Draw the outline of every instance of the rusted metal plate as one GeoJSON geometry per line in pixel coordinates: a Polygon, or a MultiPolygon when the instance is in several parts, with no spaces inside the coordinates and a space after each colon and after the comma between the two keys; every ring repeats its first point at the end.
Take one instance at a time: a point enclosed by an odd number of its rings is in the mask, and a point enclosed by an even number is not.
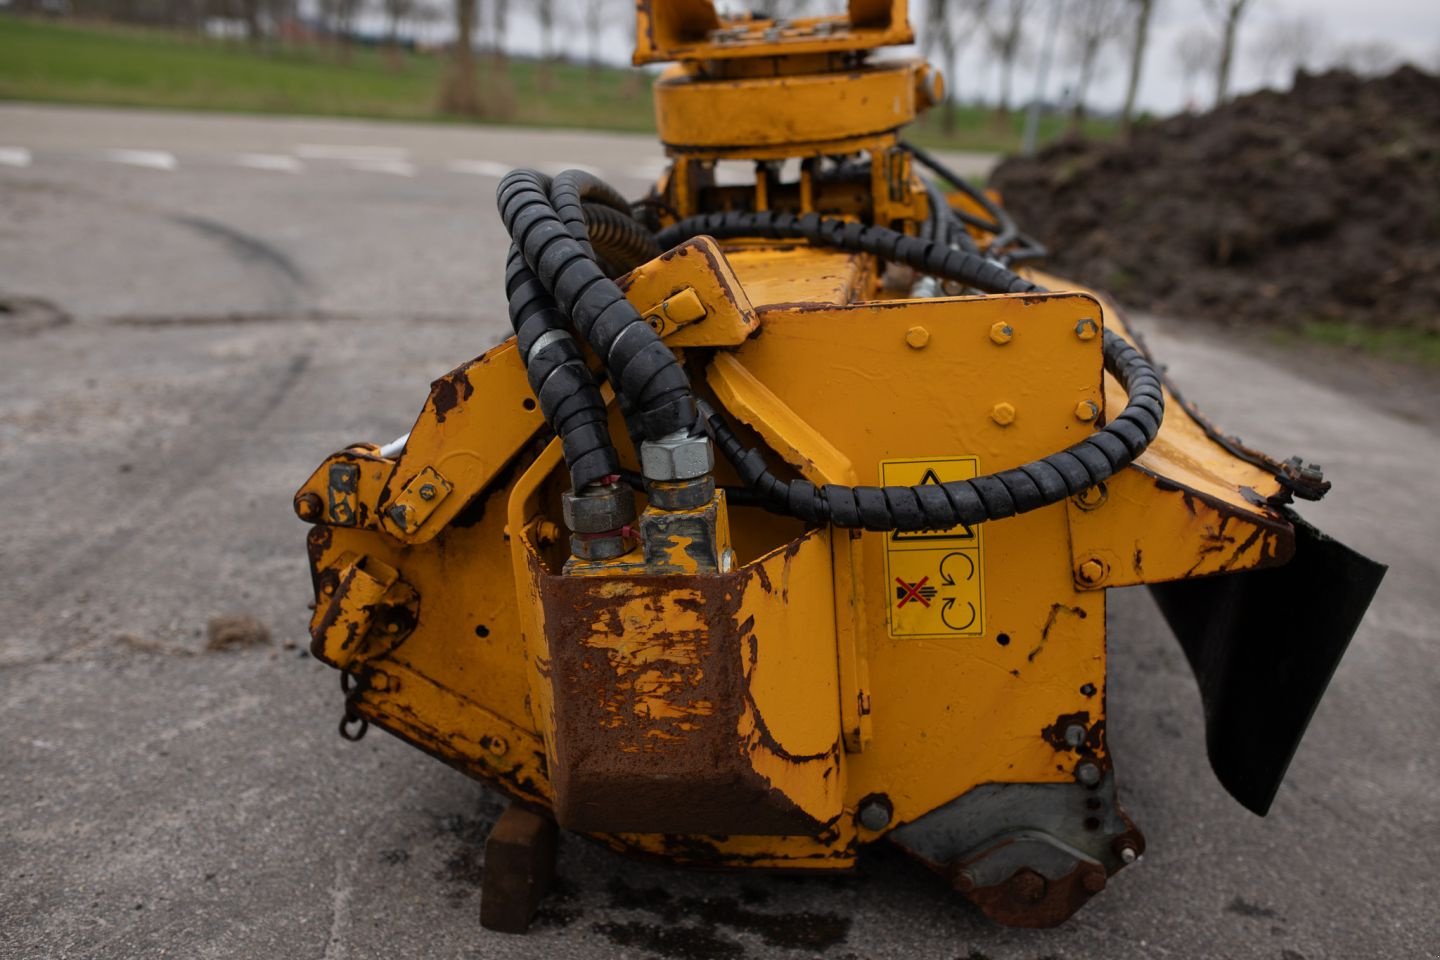
{"type": "Polygon", "coordinates": [[[622,576],[600,578],[542,576],[541,589],[554,711],[552,776],[558,821],[567,828],[600,832],[778,835],[816,835],[840,814],[840,738],[828,536],[812,535],[735,573],[721,574],[622,576]],[[796,638],[803,618],[814,643],[796,638]]]}

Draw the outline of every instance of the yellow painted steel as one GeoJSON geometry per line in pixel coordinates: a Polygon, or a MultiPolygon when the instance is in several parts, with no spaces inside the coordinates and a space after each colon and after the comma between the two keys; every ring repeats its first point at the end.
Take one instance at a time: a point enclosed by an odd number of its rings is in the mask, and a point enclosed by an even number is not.
{"type": "Polygon", "coordinates": [[[921,66],[913,62],[874,66],[844,74],[828,73],[715,81],[680,70],[667,72],[655,86],[655,109],[662,142],[675,148],[738,147],[820,144],[891,131],[913,120],[922,106],[917,101],[921,66]]]}
{"type": "MultiPolygon", "coordinates": [[[[1098,734],[1084,757],[1105,767],[1105,588],[1284,563],[1292,546],[1289,524],[1266,500],[1278,490],[1274,477],[1226,453],[1173,403],[1158,438],[1133,466],[1080,497],[968,531],[935,531],[936,540],[816,527],[716,498],[690,512],[715,565],[699,563],[692,539],[672,539],[659,560],[638,549],[613,561],[572,563],[559,500],[569,484],[558,442],[547,434],[512,338],[434,383],[402,454],[389,460],[370,444],[330,456],[296,494],[295,511],[307,521],[316,599],[313,652],[354,678],[348,710],[518,798],[543,805],[613,847],[708,865],[840,869],[852,865],[857,847],[989,783],[1072,784],[1083,755],[1052,735],[1058,717],[1081,716],[1098,734]],[[594,812],[609,786],[593,765],[616,755],[646,791],[726,765],[725,789],[752,790],[764,831],[724,828],[725,810],[696,813],[696,829],[644,829],[640,811],[594,812]],[[894,815],[875,829],[855,817],[865,797],[884,794],[894,815]]],[[[765,450],[775,471],[819,484],[920,483],[1002,472],[1088,437],[1126,398],[1102,367],[1102,330],[1127,334],[1116,310],[1097,296],[1042,277],[1058,293],[910,299],[873,258],[786,241],[717,242],[700,237],[640,267],[621,282],[632,304],[683,358],[698,389],[765,450]]],[[[808,59],[769,78],[707,79],[697,70],[660,84],[661,136],[717,152],[681,157],[661,186],[679,215],[712,197],[705,164],[756,143],[752,160],[812,156],[815,142],[891,130],[916,110],[917,66],[812,75],[808,59]],[[747,116],[762,93],[783,101],[747,116]]],[[[908,37],[903,2],[852,3],[847,36],[811,25],[768,41],[763,27],[718,42],[709,3],[641,4],[636,61],[729,59],[735,48],[813,58],[908,37]]],[[[928,200],[910,169],[886,166],[890,133],[870,141],[873,176],[859,198],[835,202],[842,213],[915,228],[928,200]]],[[[826,209],[827,185],[766,183],[767,202],[826,209]]],[[[639,466],[608,385],[616,443],[625,468],[639,466]]],[[[736,484],[733,470],[721,463],[716,480],[736,484]]]]}

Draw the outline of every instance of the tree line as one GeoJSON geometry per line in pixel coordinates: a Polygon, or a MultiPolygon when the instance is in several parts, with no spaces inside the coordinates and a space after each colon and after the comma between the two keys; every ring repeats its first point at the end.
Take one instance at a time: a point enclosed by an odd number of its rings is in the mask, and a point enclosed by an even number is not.
{"type": "MultiPolygon", "coordinates": [[[[1252,28],[1253,10],[1277,0],[911,0],[921,53],[945,72],[947,95],[940,114],[943,130],[953,131],[960,102],[990,103],[1000,123],[1028,96],[1017,88],[1017,66],[1059,59],[1064,94],[1061,99],[1073,130],[1092,112],[1094,86],[1113,70],[1121,73],[1124,93],[1118,117],[1123,130],[1135,123],[1157,14],[1200,14],[1175,38],[1164,66],[1179,78],[1187,108],[1202,103],[1196,87],[1208,83],[1205,99],[1218,105],[1230,97],[1237,60],[1244,55],[1267,84],[1282,81],[1297,70],[1329,63],[1371,75],[1394,68],[1403,59],[1392,45],[1374,39],[1332,43],[1316,15],[1300,3],[1299,12],[1270,15],[1252,28]],[[993,93],[975,84],[986,68],[994,72],[993,93]]],[[[358,40],[396,51],[416,46],[422,34],[447,36],[448,62],[437,101],[447,114],[504,116],[514,109],[507,78],[516,22],[524,18],[539,41],[542,85],[548,81],[548,64],[560,59],[584,59],[594,66],[629,45],[634,0],[342,0],[11,0],[12,10],[205,30],[224,24],[253,42],[328,42],[345,52],[358,40]]],[[[716,5],[729,12],[748,10],[766,17],[793,17],[844,9],[840,0],[721,0],[716,5]]]]}

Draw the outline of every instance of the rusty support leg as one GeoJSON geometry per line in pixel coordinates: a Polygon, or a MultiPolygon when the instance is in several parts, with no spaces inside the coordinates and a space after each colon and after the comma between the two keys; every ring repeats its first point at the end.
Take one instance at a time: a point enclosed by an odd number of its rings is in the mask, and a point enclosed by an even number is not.
{"type": "Polygon", "coordinates": [[[526,933],[539,904],[550,888],[554,877],[557,841],[557,828],[552,818],[513,802],[502,814],[493,827],[486,842],[481,905],[481,923],[484,928],[507,933],[526,933]]]}

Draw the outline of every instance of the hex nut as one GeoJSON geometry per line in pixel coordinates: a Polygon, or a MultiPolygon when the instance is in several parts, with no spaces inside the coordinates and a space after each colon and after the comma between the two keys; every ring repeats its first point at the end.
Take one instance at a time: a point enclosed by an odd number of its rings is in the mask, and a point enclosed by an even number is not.
{"type": "Polygon", "coordinates": [[[1079,320],[1076,325],[1075,330],[1076,335],[1080,340],[1085,341],[1091,340],[1097,335],[1099,330],[1098,325],[1093,318],[1086,317],[1079,320]]]}
{"type": "Polygon", "coordinates": [[[994,422],[1002,427],[1008,426],[1014,422],[1016,415],[1015,407],[1011,403],[1002,401],[994,405],[991,412],[991,417],[994,422]]]}
{"type": "Polygon", "coordinates": [[[634,496],[628,488],[623,488],[617,484],[608,484],[601,486],[591,486],[579,496],[572,491],[562,495],[562,512],[566,527],[573,532],[590,534],[614,531],[633,521],[635,517],[634,496]]]}
{"type": "Polygon", "coordinates": [[[611,536],[588,536],[574,533],[571,538],[571,551],[573,556],[582,560],[595,561],[607,560],[622,556],[632,548],[625,537],[619,535],[611,536]]]}
{"type": "Polygon", "coordinates": [[[678,481],[653,481],[646,484],[646,492],[650,506],[657,509],[670,511],[696,509],[705,506],[714,498],[716,488],[714,478],[709,475],[692,480],[678,481]]]}
{"type": "Polygon", "coordinates": [[[1013,337],[1013,328],[1007,323],[1002,321],[998,321],[991,326],[989,335],[991,340],[998,345],[1003,345],[1009,343],[1013,337]]]}
{"type": "Polygon", "coordinates": [[[905,338],[907,345],[913,349],[919,350],[925,348],[930,339],[930,333],[925,327],[916,325],[908,329],[906,333],[905,338]]]}
{"type": "Polygon", "coordinates": [[[709,438],[705,436],[692,436],[678,432],[659,440],[647,440],[641,443],[641,467],[646,480],[669,481],[694,479],[710,473],[714,467],[713,447],[709,438]]]}
{"type": "Polygon", "coordinates": [[[1087,399],[1079,402],[1075,409],[1075,417],[1082,422],[1090,422],[1096,419],[1099,413],[1098,405],[1092,400],[1087,399]]]}
{"type": "Polygon", "coordinates": [[[1107,568],[1103,561],[1095,557],[1091,557],[1082,562],[1076,570],[1076,578],[1082,584],[1088,586],[1095,586],[1102,582],[1107,574],[1107,568]]]}

